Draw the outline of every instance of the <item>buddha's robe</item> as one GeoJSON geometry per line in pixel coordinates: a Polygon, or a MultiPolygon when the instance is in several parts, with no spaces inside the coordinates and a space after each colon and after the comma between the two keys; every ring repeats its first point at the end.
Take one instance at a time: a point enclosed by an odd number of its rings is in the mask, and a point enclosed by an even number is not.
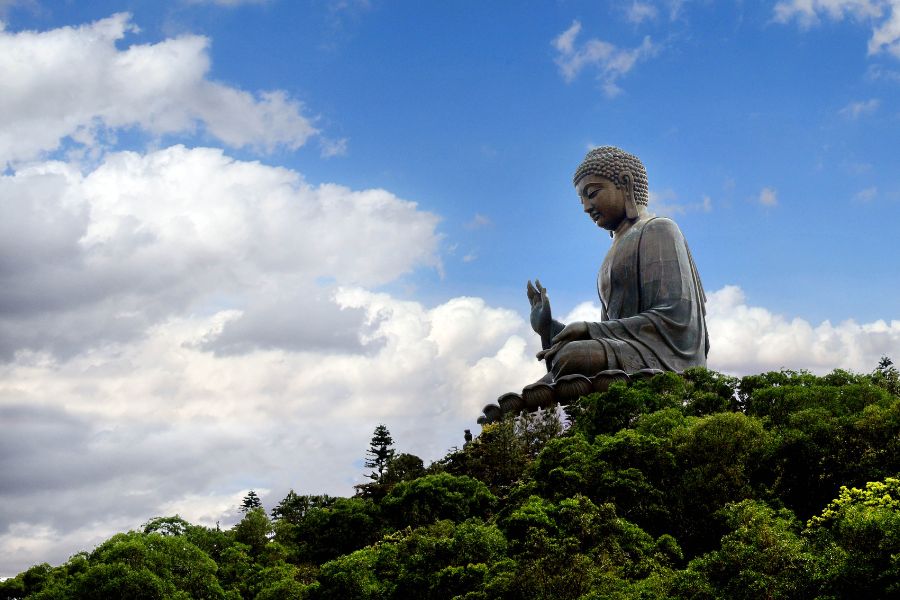
{"type": "Polygon", "coordinates": [[[681,372],[692,366],[705,366],[709,345],[705,321],[705,294],[690,252],[681,231],[672,220],[660,217],[647,217],[639,220],[627,231],[618,236],[603,262],[598,278],[598,289],[602,305],[602,322],[588,322],[589,340],[568,342],[558,353],[552,365],[553,378],[576,373],[591,376],[602,370],[619,369],[629,373],[648,368],[681,372]]]}

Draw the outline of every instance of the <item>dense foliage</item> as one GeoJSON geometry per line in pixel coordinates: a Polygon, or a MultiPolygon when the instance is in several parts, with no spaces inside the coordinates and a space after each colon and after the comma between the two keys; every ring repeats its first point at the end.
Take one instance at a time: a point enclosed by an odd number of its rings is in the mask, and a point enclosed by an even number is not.
{"type": "Polygon", "coordinates": [[[900,594],[900,377],[887,359],[867,376],[838,371],[822,377],[803,372],[773,372],[737,379],[701,369],[613,386],[607,393],[589,395],[568,410],[568,428],[562,426],[556,412],[542,412],[486,426],[479,437],[426,468],[416,456],[394,453],[387,428],[380,425],[369,453],[370,482],[353,499],[290,494],[267,515],[254,496],[245,502],[243,519],[228,531],[192,525],[177,517],[153,519],[140,531],[118,534],[89,553],[80,553],[61,566],[38,565],[0,585],[0,598],[59,599],[69,598],[390,599],[575,599],[892,598],[900,594]]]}

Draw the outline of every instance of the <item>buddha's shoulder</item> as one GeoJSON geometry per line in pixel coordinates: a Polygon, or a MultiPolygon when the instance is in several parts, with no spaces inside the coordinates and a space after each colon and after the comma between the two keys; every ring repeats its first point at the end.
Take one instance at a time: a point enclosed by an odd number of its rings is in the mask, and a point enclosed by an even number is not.
{"type": "Polygon", "coordinates": [[[681,231],[677,224],[671,219],[667,217],[652,217],[638,223],[644,235],[652,235],[682,237],[681,231]]]}

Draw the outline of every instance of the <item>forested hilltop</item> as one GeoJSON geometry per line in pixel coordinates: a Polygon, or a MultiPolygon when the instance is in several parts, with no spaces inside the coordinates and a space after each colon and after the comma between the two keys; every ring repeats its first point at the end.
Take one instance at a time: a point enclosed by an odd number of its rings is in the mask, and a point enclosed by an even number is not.
{"type": "Polygon", "coordinates": [[[367,457],[372,479],[351,498],[290,494],[267,513],[252,492],[244,501],[244,519],[228,531],[193,525],[175,516],[150,520],[141,531],[117,534],[89,553],[76,554],[63,566],[38,565],[0,585],[0,598],[80,598],[379,599],[532,599],[900,598],[900,374],[887,358],[865,376],[838,370],[822,377],[790,370],[736,378],[701,369],[613,385],[608,392],[585,397],[569,410],[567,428],[552,411],[485,426],[480,436],[427,467],[413,454],[395,454],[387,427],[378,426],[367,457]]]}

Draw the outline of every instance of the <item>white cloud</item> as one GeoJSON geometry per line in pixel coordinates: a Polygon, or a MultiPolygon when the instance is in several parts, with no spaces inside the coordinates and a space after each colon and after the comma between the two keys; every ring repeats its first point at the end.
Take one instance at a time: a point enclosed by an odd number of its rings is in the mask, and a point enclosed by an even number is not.
{"type": "Polygon", "coordinates": [[[869,23],[873,26],[872,35],[868,44],[868,54],[873,55],[885,51],[900,59],[900,0],[784,0],[777,3],[774,8],[774,21],[781,23],[787,23],[794,20],[803,28],[808,28],[820,23],[822,15],[833,21],[840,21],[846,18],[851,18],[869,23]]]}
{"type": "Polygon", "coordinates": [[[638,47],[630,49],[622,49],[608,42],[594,38],[588,40],[579,46],[576,45],[576,40],[581,30],[581,23],[576,19],[569,28],[554,39],[552,44],[558,52],[556,62],[565,81],[572,82],[583,69],[588,68],[595,70],[602,89],[608,97],[613,97],[622,92],[617,83],[618,79],[628,73],[638,61],[654,56],[658,51],[658,47],[653,44],[649,36],[645,37],[638,47]]]}
{"type": "Polygon", "coordinates": [[[777,206],[778,202],[777,195],[777,191],[768,187],[764,187],[761,191],[758,198],[758,202],[763,206],[772,207],[777,206]]]}
{"type": "MultiPolygon", "coordinates": [[[[707,325],[710,338],[709,368],[736,375],[743,375],[787,368],[796,370],[805,369],[821,374],[840,368],[861,372],[869,372],[876,367],[881,356],[900,357],[900,320],[894,320],[889,323],[881,320],[863,324],[850,320],[834,325],[829,321],[814,325],[803,319],[786,317],[762,307],[748,305],[743,291],[737,286],[729,285],[707,295],[707,325]]],[[[573,320],[600,320],[600,306],[592,302],[585,302],[576,307],[566,318],[566,322],[573,320]]]]}
{"type": "Polygon", "coordinates": [[[639,24],[646,20],[652,20],[657,18],[658,14],[657,8],[652,4],[645,2],[641,2],[637,0],[634,0],[627,8],[626,16],[629,21],[634,23],[639,24]]]}
{"type": "Polygon", "coordinates": [[[342,318],[329,299],[329,287],[315,284],[325,278],[332,285],[382,285],[420,266],[439,267],[437,217],[381,189],[355,191],[332,183],[311,187],[295,171],[233,160],[217,149],[173,147],[143,155],[127,152],[107,155],[102,164],[87,174],[61,162],[37,163],[0,179],[0,357],[8,358],[18,350],[48,351],[68,357],[92,345],[128,342],[171,316],[216,305],[240,310],[240,314],[223,327],[232,352],[245,342],[269,345],[305,331],[313,338],[300,338],[299,344],[327,339],[333,332],[303,325],[313,314],[341,324],[342,332],[355,327],[350,317],[342,318]],[[258,324],[248,330],[270,332],[257,341],[234,337],[252,321],[258,324]]]}
{"type": "Polygon", "coordinates": [[[455,298],[431,307],[370,290],[417,268],[439,267],[437,217],[384,190],[352,190],[336,184],[309,186],[296,171],[231,159],[218,149],[173,147],[145,154],[126,152],[105,155],[100,165],[84,174],[72,165],[56,161],[33,163],[0,178],[0,421],[7,425],[0,445],[0,575],[11,575],[38,561],[59,562],[116,531],[136,527],[153,515],[179,513],[207,524],[232,519],[227,508],[249,488],[273,490],[264,500],[270,508],[291,486],[299,491],[347,494],[362,474],[356,467],[377,422],[388,422],[400,448],[431,461],[462,440],[462,429],[472,426],[485,403],[540,376],[543,366],[533,358],[538,345],[520,314],[488,306],[478,298],[455,298]]]}
{"type": "MultiPolygon", "coordinates": [[[[357,466],[376,422],[387,422],[400,449],[432,460],[460,442],[462,430],[472,425],[482,406],[503,392],[518,389],[543,374],[543,365],[534,359],[538,343],[520,312],[490,306],[480,298],[456,297],[431,307],[352,284],[337,287],[323,302],[337,310],[315,319],[332,325],[341,311],[356,312],[356,346],[293,348],[257,345],[238,356],[204,350],[205,344],[250,309],[179,310],[154,321],[140,337],[125,344],[90,347],[60,363],[39,352],[19,352],[15,361],[0,365],[0,419],[12,425],[0,441],[0,471],[14,475],[0,483],[0,563],[9,575],[39,560],[56,563],[117,531],[135,527],[154,515],[179,513],[201,523],[234,522],[233,507],[249,487],[260,490],[269,509],[289,490],[347,494],[363,473],[357,466]]],[[[286,230],[294,230],[287,205],[310,204],[309,211],[327,213],[322,190],[306,188],[294,172],[229,160],[216,151],[174,148],[145,156],[127,154],[111,157],[104,168],[117,175],[123,198],[151,246],[173,244],[178,232],[191,231],[177,247],[191,256],[214,256],[203,249],[229,238],[237,245],[227,255],[236,262],[235,279],[255,283],[267,279],[258,273],[287,269],[279,257],[286,239],[271,227],[287,219],[286,230]],[[224,182],[213,194],[226,202],[219,215],[203,198],[195,206],[183,207],[157,179],[166,179],[164,164],[186,162],[193,170],[210,161],[224,182]],[[252,197],[246,201],[270,227],[245,232],[239,223],[253,214],[235,209],[229,187],[252,179],[261,184],[279,211],[252,197]],[[143,206],[128,178],[147,185],[161,197],[158,215],[143,206]]],[[[900,322],[811,326],[747,304],[739,288],[730,286],[711,294],[707,309],[711,341],[710,368],[738,374],[785,367],[826,371],[836,367],[869,371],[881,355],[900,355],[900,322]]],[[[90,248],[104,241],[134,269],[129,249],[116,240],[116,213],[100,200],[84,212],[78,206],[91,175],[51,182],[74,217],[62,217],[36,246],[47,248],[36,260],[37,266],[66,253],[68,246],[52,247],[57,237],[83,239],[90,248]]],[[[564,320],[599,320],[599,306],[590,302],[577,306],[564,320]]],[[[372,237],[369,251],[397,254],[394,235],[372,237]]],[[[63,210],[40,202],[47,190],[39,189],[26,198],[48,213],[63,210]]],[[[144,290],[126,286],[149,302],[156,293],[153,285],[144,290]]],[[[359,213],[350,222],[365,221],[381,212],[359,213]]],[[[268,280],[263,297],[285,282],[268,280]]],[[[395,266],[368,283],[397,274],[395,266]]],[[[393,199],[408,210],[413,223],[419,212],[393,199]]],[[[148,265],[171,265],[172,256],[148,265]]],[[[354,203],[339,195],[336,200],[346,207],[354,203]]],[[[276,310],[261,311],[277,320],[276,310]]],[[[218,287],[234,294],[230,283],[218,287]]],[[[345,236],[360,235],[351,226],[345,236]]],[[[221,269],[215,259],[206,267],[221,269]]]]}
{"type": "Polygon", "coordinates": [[[484,404],[539,377],[544,369],[533,357],[538,345],[520,314],[488,306],[482,299],[459,297],[432,307],[355,287],[341,288],[335,300],[339,306],[364,312],[367,325],[359,329],[375,352],[259,350],[239,357],[214,355],[198,348],[198,342],[227,315],[177,317],[155,326],[138,343],[84,353],[64,363],[20,357],[18,362],[0,367],[0,418],[15,425],[3,435],[0,467],[8,474],[0,488],[0,563],[9,575],[37,561],[56,562],[117,530],[133,528],[154,515],[178,513],[206,524],[234,522],[230,509],[248,488],[273,490],[262,500],[270,509],[289,489],[347,495],[363,475],[358,465],[376,422],[387,422],[399,447],[431,461],[462,442],[462,429],[472,426],[484,404]]]}
{"type": "Polygon", "coordinates": [[[820,23],[820,15],[824,15],[833,20],[841,20],[847,16],[858,18],[876,18],[881,16],[885,2],[881,0],[784,0],[777,3],[774,8],[774,18],[776,22],[787,23],[795,19],[802,27],[809,27],[820,23]]]}
{"type": "Polygon", "coordinates": [[[878,26],[874,31],[868,45],[868,50],[869,54],[876,54],[882,51],[887,51],[895,57],[900,59],[900,2],[895,0],[889,4],[891,6],[889,17],[878,26]]]}
{"type": "Polygon", "coordinates": [[[856,101],[850,103],[839,111],[839,114],[850,119],[856,119],[862,116],[871,115],[877,110],[880,105],[880,99],[870,99],[865,101],[856,101]]]}
{"type": "Polygon", "coordinates": [[[302,111],[301,105],[281,91],[270,91],[254,94],[210,80],[209,40],[203,36],[185,35],[152,44],[135,44],[121,50],[115,45],[138,28],[124,12],[80,27],[65,27],[43,32],[11,32],[0,29],[0,70],[4,75],[4,89],[0,99],[0,166],[10,161],[29,160],[58,148],[65,138],[91,146],[116,128],[138,127],[154,135],[194,131],[199,126],[208,134],[233,147],[248,146],[268,150],[281,145],[295,150],[317,131],[302,111]]]}
{"type": "Polygon", "coordinates": [[[876,365],[881,356],[900,356],[900,321],[894,320],[889,323],[881,320],[862,324],[849,320],[835,325],[828,321],[814,325],[801,318],[790,319],[761,307],[748,306],[742,290],[735,286],[727,286],[709,295],[707,319],[711,343],[709,362],[711,368],[726,372],[744,374],[784,368],[807,369],[820,374],[839,368],[869,373],[876,365]]]}

